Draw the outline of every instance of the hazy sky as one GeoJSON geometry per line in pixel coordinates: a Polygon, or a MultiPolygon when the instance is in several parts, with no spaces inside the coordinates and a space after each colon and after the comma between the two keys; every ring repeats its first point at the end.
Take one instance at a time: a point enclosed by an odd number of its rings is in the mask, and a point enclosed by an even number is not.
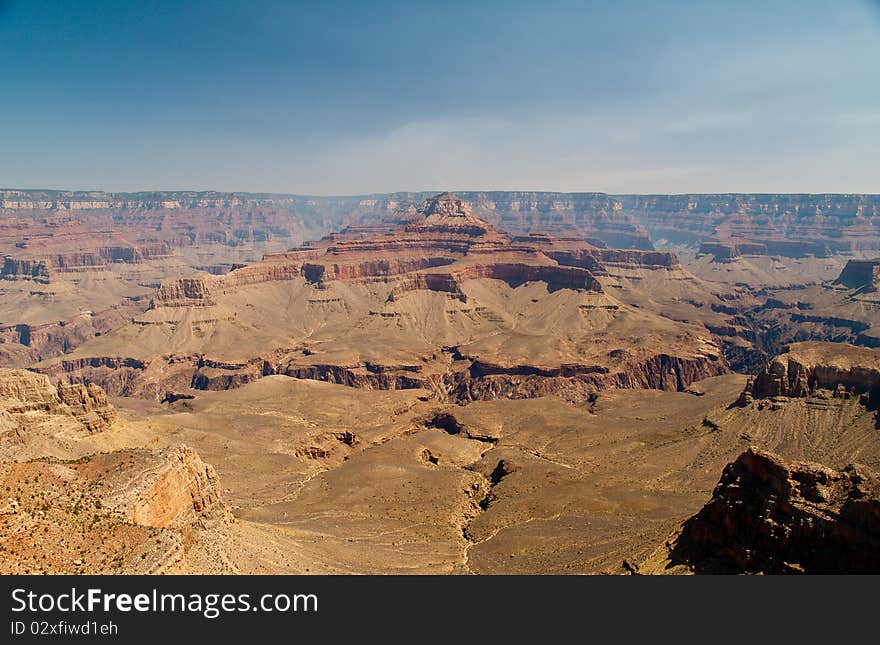
{"type": "Polygon", "coordinates": [[[117,190],[204,189],[340,194],[413,190],[511,189],[622,192],[880,192],[880,4],[866,0],[684,2],[572,1],[300,2],[66,1],[0,0],[0,186],[117,190]]]}

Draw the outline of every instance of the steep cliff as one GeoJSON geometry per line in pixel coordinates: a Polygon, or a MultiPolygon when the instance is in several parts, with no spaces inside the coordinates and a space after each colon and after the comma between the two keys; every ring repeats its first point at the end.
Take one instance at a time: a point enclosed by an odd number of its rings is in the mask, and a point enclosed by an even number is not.
{"type": "Polygon", "coordinates": [[[653,239],[664,239],[693,246],[714,240],[717,245],[703,249],[708,252],[719,251],[719,258],[726,259],[732,254],[822,255],[843,251],[880,249],[880,195],[836,194],[697,194],[693,195],[626,195],[618,197],[622,210],[647,229],[653,239]]]}
{"type": "Polygon", "coordinates": [[[60,356],[73,350],[80,345],[104,334],[115,328],[129,323],[131,319],[145,310],[147,306],[146,299],[127,299],[118,305],[96,312],[89,311],[83,312],[71,319],[39,324],[30,324],[22,323],[7,325],[0,325],[0,364],[9,367],[27,367],[46,359],[60,356]]]}
{"type": "MultiPolygon", "coordinates": [[[[105,506],[120,509],[126,518],[133,523],[150,527],[185,529],[221,507],[221,489],[218,477],[213,467],[204,463],[195,451],[185,446],[178,446],[160,451],[132,451],[127,453],[139,467],[127,469],[124,479],[120,477],[112,481],[112,487],[102,500],[105,506]]],[[[98,462],[105,460],[111,463],[119,458],[111,453],[110,457],[100,455],[93,458],[98,462]]]]}

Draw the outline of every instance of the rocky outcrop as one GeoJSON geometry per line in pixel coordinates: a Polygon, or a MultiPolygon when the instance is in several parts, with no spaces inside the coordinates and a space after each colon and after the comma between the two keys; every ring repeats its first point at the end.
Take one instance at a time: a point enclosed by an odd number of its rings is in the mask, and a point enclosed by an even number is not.
{"type": "Polygon", "coordinates": [[[835,282],[837,284],[841,284],[851,289],[862,289],[870,291],[877,291],[880,287],[880,259],[875,260],[849,260],[835,282]]]}
{"type": "Polygon", "coordinates": [[[706,355],[690,358],[658,354],[639,360],[633,360],[618,368],[610,368],[604,365],[564,365],[557,367],[543,367],[531,365],[504,366],[477,360],[472,362],[468,370],[451,373],[443,378],[440,388],[448,398],[460,403],[501,398],[520,399],[553,395],[572,402],[584,402],[600,391],[612,388],[627,389],[653,389],[671,391],[685,391],[693,382],[728,372],[725,362],[716,355],[706,355]]]}
{"type": "Polygon", "coordinates": [[[420,272],[403,278],[397,282],[389,295],[389,302],[400,298],[403,294],[414,291],[424,290],[448,294],[449,297],[457,299],[463,302],[467,301],[466,295],[462,292],[460,278],[450,273],[420,272]]]}
{"type": "Polygon", "coordinates": [[[141,464],[138,469],[131,469],[126,481],[119,482],[113,491],[103,499],[106,506],[120,508],[128,520],[136,524],[153,527],[182,529],[190,526],[221,507],[221,489],[218,477],[213,467],[204,463],[194,449],[184,446],[178,446],[160,451],[131,451],[141,464]]]}
{"type": "MultiPolygon", "coordinates": [[[[101,356],[90,357],[64,358],[35,369],[56,379],[64,379],[72,382],[97,384],[112,396],[135,396],[149,392],[150,396],[158,394],[162,387],[152,383],[143,383],[142,377],[149,364],[139,359],[127,357],[101,356]]],[[[170,388],[173,374],[167,374],[164,380],[170,388]]]]}
{"type": "MultiPolygon", "coordinates": [[[[221,487],[214,468],[204,463],[192,448],[177,446],[158,450],[138,448],[92,454],[97,446],[118,443],[117,436],[93,436],[110,428],[117,415],[102,389],[94,384],[52,383],[48,376],[24,370],[0,369],[0,490],[6,491],[0,498],[0,573],[150,573],[186,573],[191,549],[220,538],[232,517],[221,499],[221,487]]],[[[228,568],[223,562],[217,562],[217,570],[228,568]]],[[[221,545],[212,543],[215,554],[221,545]]]]}
{"type": "MultiPolygon", "coordinates": [[[[302,267],[302,273],[308,282],[320,285],[325,285],[332,280],[371,280],[375,279],[386,280],[390,278],[413,272],[452,263],[453,258],[442,258],[420,257],[418,258],[400,258],[378,259],[356,262],[305,262],[302,267]]],[[[376,249],[382,251],[387,249],[376,249]]]]}
{"type": "Polygon", "coordinates": [[[52,267],[60,271],[73,271],[98,268],[114,263],[137,264],[147,260],[151,260],[166,257],[171,253],[171,245],[168,241],[135,246],[126,245],[110,246],[99,246],[93,250],[74,253],[65,253],[49,255],[47,260],[52,267]]]}
{"type": "Polygon", "coordinates": [[[514,288],[528,282],[544,282],[550,292],[563,289],[601,293],[602,287],[589,271],[578,267],[546,266],[537,266],[526,264],[500,262],[486,265],[479,264],[466,267],[452,273],[453,278],[460,282],[467,279],[489,278],[502,281],[514,288]]]}
{"type": "Polygon", "coordinates": [[[241,365],[201,359],[189,387],[200,390],[223,390],[235,388],[268,375],[279,374],[301,379],[316,380],[358,388],[379,390],[424,389],[430,391],[440,400],[464,403],[480,400],[532,398],[553,395],[574,402],[586,401],[597,392],[608,388],[684,391],[694,382],[728,372],[726,364],[718,355],[708,353],[690,358],[660,354],[632,360],[616,368],[610,368],[604,365],[571,364],[554,367],[530,365],[501,365],[486,361],[459,356],[459,364],[438,371],[420,363],[410,365],[364,363],[345,365],[323,363],[305,364],[301,358],[298,362],[255,359],[241,365]]]}
{"type": "Polygon", "coordinates": [[[135,249],[136,256],[140,261],[160,259],[168,256],[172,250],[172,244],[166,241],[138,245],[135,249]]]}
{"type": "Polygon", "coordinates": [[[481,228],[479,223],[473,221],[474,217],[470,207],[460,198],[449,192],[443,192],[433,197],[426,202],[422,210],[423,214],[428,218],[432,218],[437,222],[443,221],[452,222],[459,221],[459,223],[452,225],[474,225],[481,228]]]}
{"type": "Polygon", "coordinates": [[[772,453],[750,449],[725,468],[709,502],[692,518],[685,522],[671,552],[671,561],[686,564],[698,572],[721,572],[774,574],[793,573],[880,573],[880,479],[866,468],[850,465],[840,472],[816,463],[800,462],[788,463],[772,453]]]}
{"type": "Polygon", "coordinates": [[[235,388],[260,378],[273,372],[267,362],[259,358],[243,363],[231,363],[211,360],[200,356],[197,363],[189,385],[192,389],[220,391],[235,388]]]}
{"type": "Polygon", "coordinates": [[[820,389],[829,390],[845,395],[866,394],[872,398],[880,396],[880,351],[839,343],[811,341],[789,345],[785,352],[774,358],[763,371],[748,384],[739,402],[746,404],[753,398],[786,397],[807,397],[820,389]]]}
{"type": "Polygon", "coordinates": [[[155,309],[162,307],[206,307],[216,304],[214,293],[260,283],[292,280],[302,274],[302,262],[290,262],[283,259],[279,262],[267,261],[252,265],[239,266],[221,276],[180,278],[161,284],[151,299],[149,309],[155,309]]]}
{"type": "Polygon", "coordinates": [[[319,364],[306,366],[289,364],[278,369],[278,373],[296,378],[322,381],[358,388],[384,390],[413,389],[425,388],[429,381],[406,366],[383,366],[365,365],[345,366],[326,364],[319,364]]]}
{"type": "Polygon", "coordinates": [[[34,410],[53,411],[58,409],[61,404],[61,400],[56,389],[47,376],[25,370],[11,369],[0,369],[0,398],[3,402],[4,410],[9,413],[16,414],[34,410]]]}
{"type": "Polygon", "coordinates": [[[107,429],[116,418],[116,411],[109,402],[105,393],[98,385],[90,383],[86,385],[74,383],[66,384],[59,382],[57,386],[58,396],[62,403],[71,409],[75,417],[90,432],[97,432],[107,429]]]}
{"type": "Polygon", "coordinates": [[[460,285],[463,281],[483,278],[501,280],[514,287],[530,282],[545,282],[550,290],[567,289],[601,292],[601,286],[587,267],[600,267],[597,260],[564,262],[567,257],[580,258],[578,254],[586,249],[595,250],[599,257],[613,257],[607,250],[596,249],[582,240],[568,238],[558,250],[554,237],[545,236],[520,237],[513,240],[476,216],[465,201],[450,193],[442,193],[399,216],[386,227],[352,227],[321,240],[325,253],[315,253],[302,263],[302,274],[309,283],[325,286],[333,280],[356,281],[395,281],[396,285],[389,298],[393,300],[410,291],[426,289],[445,293],[465,301],[460,285]],[[550,250],[557,250],[562,261],[553,258],[550,250]],[[437,270],[446,266],[450,267],[448,271],[437,270]]]}
{"type": "Polygon", "coordinates": [[[706,254],[713,255],[716,262],[729,262],[743,255],[765,255],[769,252],[767,245],[762,243],[739,242],[735,243],[731,242],[722,242],[711,241],[700,244],[697,254],[706,254]]]}
{"type": "Polygon", "coordinates": [[[590,270],[599,275],[607,274],[606,267],[610,266],[643,269],[681,269],[677,256],[673,253],[669,252],[617,249],[591,248],[572,250],[555,250],[551,248],[544,251],[547,256],[556,261],[561,265],[582,267],[590,270]]]}
{"type": "Polygon", "coordinates": [[[207,280],[200,278],[180,278],[167,283],[163,283],[156,292],[151,300],[149,308],[154,309],[158,307],[182,307],[189,306],[200,307],[214,305],[215,301],[211,296],[207,280]]]}
{"type": "Polygon", "coordinates": [[[698,249],[698,255],[708,254],[713,256],[716,262],[730,262],[742,256],[777,255],[791,257],[802,257],[808,255],[823,257],[831,254],[831,252],[827,244],[821,242],[774,240],[766,240],[762,241],[748,241],[703,242],[698,249]]]}
{"type": "Polygon", "coordinates": [[[83,252],[64,253],[56,254],[49,256],[47,260],[51,266],[59,271],[66,272],[70,272],[85,269],[95,269],[104,267],[106,263],[98,252],[83,251],[83,252]]]}
{"type": "Polygon", "coordinates": [[[58,376],[87,368],[106,368],[114,370],[119,369],[128,368],[141,370],[145,368],[145,362],[134,358],[105,356],[89,357],[64,359],[59,362],[57,367],[47,368],[41,370],[48,374],[58,376]]]}
{"type": "Polygon", "coordinates": [[[15,258],[8,256],[4,258],[2,269],[0,269],[0,279],[9,280],[13,280],[24,279],[46,284],[50,281],[50,273],[45,261],[39,260],[15,258]]]}
{"type": "Polygon", "coordinates": [[[203,462],[195,451],[182,445],[159,450],[131,449],[89,455],[73,461],[49,458],[13,463],[0,463],[0,481],[6,490],[16,490],[16,497],[0,501],[0,537],[3,543],[0,573],[174,574],[191,572],[189,558],[192,550],[207,547],[221,561],[211,564],[217,571],[234,572],[224,555],[223,538],[232,518],[221,498],[220,484],[214,469],[203,462]]]}
{"type": "Polygon", "coordinates": [[[48,376],[24,370],[12,369],[0,369],[0,415],[9,422],[25,427],[25,416],[31,413],[42,413],[67,418],[74,420],[87,432],[98,432],[108,429],[116,417],[116,411],[109,402],[103,390],[96,385],[70,384],[60,383],[53,385],[48,376]]]}
{"type": "Polygon", "coordinates": [[[259,283],[291,280],[302,275],[301,262],[283,262],[264,262],[253,265],[242,266],[234,269],[222,278],[222,288],[234,288],[259,283]]]}

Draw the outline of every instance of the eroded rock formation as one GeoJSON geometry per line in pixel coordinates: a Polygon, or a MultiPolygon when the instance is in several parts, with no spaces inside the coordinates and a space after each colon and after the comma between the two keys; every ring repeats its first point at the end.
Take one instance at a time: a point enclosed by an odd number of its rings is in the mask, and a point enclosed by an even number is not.
{"type": "Polygon", "coordinates": [[[849,260],[835,283],[841,284],[853,289],[864,289],[874,291],[880,289],[880,259],[875,260],[849,260]]]}
{"type": "Polygon", "coordinates": [[[152,297],[149,309],[125,334],[134,340],[138,358],[118,359],[111,366],[106,355],[88,354],[88,347],[38,369],[53,375],[100,383],[114,394],[156,397],[162,400],[194,390],[230,389],[274,373],[373,389],[425,389],[444,400],[465,401],[494,398],[525,398],[553,394],[584,401],[595,390],[612,387],[684,390],[692,382],[728,370],[719,350],[704,330],[638,311],[608,295],[600,281],[655,272],[668,281],[688,280],[674,253],[600,248],[580,238],[532,234],[513,238],[476,216],[467,202],[447,192],[424,201],[418,209],[400,208],[384,226],[356,226],[219,276],[182,278],[163,284],[152,297]],[[140,346],[138,340],[166,334],[179,335],[182,344],[140,346]],[[239,338],[224,349],[201,342],[201,338],[239,338]],[[254,336],[265,338],[264,344],[246,352],[254,336]],[[610,327],[626,331],[627,337],[603,332],[610,327]],[[390,347],[394,355],[378,350],[379,345],[390,347]],[[120,379],[120,368],[134,370],[120,379]],[[644,342],[653,333],[657,342],[644,342]]]}
{"type": "Polygon", "coordinates": [[[214,300],[211,298],[208,280],[201,278],[182,278],[162,284],[156,292],[150,303],[151,308],[162,306],[168,307],[181,306],[208,306],[214,304],[214,300]]]}
{"type": "Polygon", "coordinates": [[[880,394],[880,351],[845,344],[813,341],[793,344],[783,353],[773,359],[763,371],[750,381],[740,400],[745,404],[753,398],[760,399],[778,397],[806,397],[821,389],[833,391],[841,396],[867,395],[872,402],[877,401],[880,394]]]}
{"type": "Polygon", "coordinates": [[[35,413],[73,419],[87,432],[98,432],[108,429],[116,417],[115,409],[110,405],[103,390],[95,384],[90,385],[58,383],[54,386],[48,376],[24,370],[12,369],[0,369],[0,423],[10,429],[20,430],[27,427],[34,419],[35,413]]]}
{"type": "Polygon", "coordinates": [[[7,573],[132,573],[138,574],[185,573],[189,570],[187,554],[195,545],[222,531],[231,519],[220,498],[220,486],[213,468],[205,464],[191,448],[179,446],[161,450],[132,449],[96,454],[73,461],[53,459],[0,464],[0,483],[15,495],[0,497],[0,535],[3,545],[0,555],[0,571],[7,573]]]}
{"type": "Polygon", "coordinates": [[[725,469],[711,499],[702,510],[684,524],[671,552],[670,561],[676,564],[683,563],[697,571],[776,574],[785,573],[880,573],[880,479],[866,468],[851,465],[839,471],[811,462],[788,462],[769,452],[749,449],[725,469]]]}
{"type": "Polygon", "coordinates": [[[737,254],[781,255],[795,257],[809,255],[821,256],[840,251],[870,250],[880,248],[880,197],[875,195],[835,194],[704,194],[700,195],[626,195],[618,198],[624,212],[647,229],[653,239],[663,239],[690,245],[713,242],[703,250],[709,253],[718,252],[717,258],[726,260],[737,254]]]}
{"type": "Polygon", "coordinates": [[[49,269],[45,261],[39,260],[15,258],[8,256],[4,258],[2,269],[0,269],[0,278],[7,280],[27,279],[43,283],[48,283],[50,279],[50,274],[49,269]]]}
{"type": "Polygon", "coordinates": [[[116,444],[111,428],[117,413],[97,384],[52,384],[47,376],[22,370],[1,369],[0,380],[0,573],[182,573],[188,570],[187,553],[220,535],[232,519],[221,499],[221,489],[216,472],[191,449],[182,445],[161,449],[134,448],[95,453],[97,446],[116,444]]]}

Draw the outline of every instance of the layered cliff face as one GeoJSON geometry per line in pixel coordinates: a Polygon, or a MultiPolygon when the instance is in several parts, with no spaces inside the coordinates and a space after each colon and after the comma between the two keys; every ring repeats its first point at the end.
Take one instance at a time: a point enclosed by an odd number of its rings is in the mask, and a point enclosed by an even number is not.
{"type": "MultiPolygon", "coordinates": [[[[160,259],[169,255],[172,247],[167,243],[161,243],[133,246],[99,246],[93,250],[55,253],[51,247],[45,251],[30,248],[18,257],[6,256],[0,277],[4,279],[26,279],[42,283],[50,282],[51,271],[70,272],[100,269],[113,263],[136,264],[148,260],[160,259]]],[[[80,244],[88,248],[93,241],[86,237],[80,244]]]]}
{"type": "Polygon", "coordinates": [[[15,258],[6,256],[4,259],[3,266],[0,270],[0,278],[7,280],[15,280],[20,279],[31,280],[42,283],[48,283],[50,279],[49,269],[45,261],[39,260],[32,260],[15,258]]]}
{"type": "Polygon", "coordinates": [[[418,210],[397,212],[384,227],[354,226],[287,253],[267,255],[262,261],[219,276],[179,279],[163,284],[152,298],[149,310],[130,326],[86,344],[62,360],[39,365],[42,372],[100,383],[114,394],[167,398],[195,390],[232,388],[274,373],[378,389],[423,389],[442,399],[518,398],[558,394],[572,400],[584,400],[597,390],[609,387],[684,389],[693,381],[727,371],[721,352],[703,328],[669,320],[624,304],[606,293],[602,278],[617,284],[625,274],[638,281],[651,272],[671,281],[688,279],[673,253],[598,248],[581,239],[535,235],[512,238],[476,216],[465,201],[447,192],[424,202],[418,210]],[[118,379],[122,363],[135,370],[118,379]],[[108,370],[106,360],[112,357],[118,368],[108,370]]]}
{"type": "Polygon", "coordinates": [[[0,252],[18,261],[43,262],[51,270],[62,272],[86,272],[118,264],[138,264],[177,255],[191,247],[208,248],[215,245],[232,248],[271,243],[278,239],[280,249],[305,236],[319,236],[334,228],[329,221],[344,221],[344,213],[330,215],[310,206],[308,199],[287,197],[265,198],[207,193],[178,193],[172,196],[154,193],[119,195],[48,191],[0,191],[0,252]]]}
{"type": "MultiPolygon", "coordinates": [[[[178,446],[160,451],[134,451],[130,454],[132,464],[137,463],[139,468],[127,470],[125,481],[114,482],[114,487],[103,500],[107,506],[121,509],[126,519],[136,524],[158,528],[185,529],[222,508],[220,483],[214,468],[204,463],[195,451],[185,446],[178,446]]],[[[95,456],[94,461],[108,460],[111,464],[119,458],[115,455],[110,458],[95,456]]]]}
{"type": "Polygon", "coordinates": [[[868,400],[874,403],[880,402],[880,351],[839,343],[817,342],[803,342],[789,346],[786,352],[774,358],[763,371],[750,381],[740,401],[747,404],[753,398],[794,397],[798,398],[810,396],[820,390],[829,390],[840,396],[867,395],[868,400]]]}
{"type": "Polygon", "coordinates": [[[87,385],[59,383],[53,385],[48,376],[23,370],[11,369],[0,369],[0,426],[6,434],[17,434],[39,426],[73,427],[88,433],[101,432],[109,428],[117,416],[114,408],[110,405],[104,392],[99,386],[92,384],[87,385]]]}
{"type": "Polygon", "coordinates": [[[652,238],[692,245],[712,241],[721,244],[705,251],[719,250],[721,258],[729,257],[730,252],[798,256],[810,254],[819,256],[842,251],[874,250],[880,247],[880,196],[841,194],[810,195],[790,194],[706,194],[702,195],[632,195],[619,197],[622,210],[648,230],[652,238]]]}
{"type": "MultiPolygon", "coordinates": [[[[431,201],[430,212],[420,212],[421,193],[405,193],[365,198],[302,198],[287,196],[180,193],[119,196],[110,217],[96,209],[59,208],[45,215],[46,236],[22,226],[21,216],[30,211],[17,208],[6,242],[25,245],[15,253],[46,253],[44,263],[55,279],[78,274],[52,266],[105,269],[131,261],[150,262],[151,253],[193,248],[193,259],[203,258],[205,245],[217,246],[214,231],[260,224],[275,228],[286,218],[299,223],[290,231],[325,231],[350,222],[343,232],[245,264],[216,277],[188,276],[184,266],[163,276],[162,287],[139,306],[128,296],[116,307],[145,322],[163,317],[167,326],[173,316],[159,313],[168,303],[185,311],[196,305],[206,309],[193,331],[197,337],[219,320],[241,315],[241,303],[232,305],[232,291],[250,285],[305,281],[326,291],[335,282],[394,284],[387,297],[394,303],[407,294],[444,293],[467,304],[464,282],[499,278],[512,287],[543,280],[551,289],[581,285],[587,291],[603,290],[614,302],[582,304],[609,311],[623,303],[677,321],[705,327],[734,369],[756,373],[785,343],[805,339],[841,341],[880,347],[880,325],[875,314],[878,303],[860,260],[854,262],[838,285],[820,284],[798,259],[777,266],[781,244],[797,243],[809,218],[845,230],[874,225],[876,217],[870,196],[752,196],[748,195],[613,197],[598,194],[512,193],[470,193],[431,201]],[[727,263],[707,262],[709,267],[732,271],[721,285],[714,283],[715,271],[701,271],[695,281],[690,258],[683,269],[674,253],[607,248],[583,242],[597,221],[612,226],[644,216],[655,222],[664,212],[671,226],[694,227],[689,242],[662,232],[666,240],[691,243],[724,238],[703,248],[727,263]],[[770,292],[763,284],[787,276],[786,287],[770,292]],[[68,254],[53,252],[86,244],[98,249],[68,254]],[[120,240],[118,229],[131,230],[130,253],[120,240]],[[492,228],[498,221],[520,234],[509,237],[492,228]],[[743,238],[750,221],[762,243],[743,238]],[[147,304],[156,313],[145,319],[138,316],[147,304]],[[760,270],[737,277],[754,263],[760,270]],[[856,277],[862,286],[844,289],[856,277]],[[540,227],[558,233],[553,236],[540,232],[540,227]]],[[[85,317],[58,316],[62,323],[33,323],[8,316],[0,332],[0,359],[7,365],[29,365],[67,352],[124,321],[111,311],[105,324],[91,324],[85,317]]],[[[66,297],[59,291],[29,291],[18,311],[29,312],[66,297]]],[[[11,256],[10,275],[33,275],[22,258],[11,256]]],[[[46,200],[93,202],[97,196],[45,194],[46,200]]],[[[160,279],[145,280],[132,273],[130,290],[160,283],[160,279]]],[[[100,357],[126,357],[118,347],[101,351],[100,357]]],[[[400,321],[399,312],[383,312],[375,305],[371,311],[400,321]]],[[[200,346],[189,346],[183,353],[203,353],[200,346]]],[[[256,239],[248,232],[241,241],[256,239]]],[[[827,226],[816,235],[830,234],[827,226]]]]}
{"type": "MultiPolygon", "coordinates": [[[[749,517],[739,518],[735,497],[720,527],[761,547],[746,546],[723,571],[779,567],[778,547],[798,553],[809,538],[835,540],[849,489],[847,462],[880,465],[875,369],[860,349],[836,344],[818,352],[805,343],[768,362],[782,344],[808,337],[868,344],[880,336],[873,261],[833,254],[870,245],[877,216],[870,198],[854,196],[622,196],[540,193],[403,194],[342,198],[195,193],[123,195],[23,194],[2,197],[0,250],[8,260],[0,288],[0,364],[33,368],[0,380],[0,570],[7,572],[166,572],[197,571],[567,573],[621,571],[639,560],[705,504],[721,470],[751,444],[783,455],[792,491],[752,505],[749,517]],[[739,351],[761,375],[749,386],[724,360],[739,351]],[[787,461],[806,459],[826,464],[838,475],[804,475],[787,461]],[[757,526],[764,517],[791,530],[783,535],[757,526]],[[820,531],[798,542],[801,521],[820,531]],[[216,473],[238,521],[230,523],[216,473]],[[680,252],[652,250],[651,238],[659,241],[680,252]],[[122,406],[117,419],[104,391],[122,406]],[[829,503],[809,501],[814,487],[829,503]]],[[[729,487],[752,485],[744,474],[729,487]]]]}
{"type": "Polygon", "coordinates": [[[698,249],[698,254],[708,254],[714,256],[715,262],[730,262],[735,259],[747,255],[768,255],[768,247],[765,243],[742,242],[727,242],[711,241],[701,243],[698,249]]]}
{"type": "Polygon", "coordinates": [[[766,574],[801,573],[880,573],[880,478],[867,468],[851,465],[839,471],[811,462],[787,462],[773,453],[749,449],[725,469],[711,499],[698,514],[685,522],[673,545],[669,558],[672,566],[683,565],[699,572],[761,573],[766,574]]]}
{"type": "MultiPolygon", "coordinates": [[[[314,238],[350,224],[373,224],[416,209],[423,200],[431,197],[430,193],[407,193],[346,197],[314,197],[308,196],[202,192],[178,192],[119,194],[52,191],[0,191],[0,214],[63,216],[67,218],[87,218],[123,228],[129,232],[142,230],[154,237],[161,236],[174,245],[208,242],[235,245],[250,240],[265,240],[273,237],[314,238]]],[[[477,216],[490,223],[512,231],[549,230],[574,233],[603,240],[608,246],[644,249],[652,249],[651,242],[644,228],[622,211],[618,200],[600,193],[543,193],[514,191],[462,193],[462,197],[477,216]]]]}
{"type": "MultiPolygon", "coordinates": [[[[600,193],[567,193],[501,191],[459,193],[475,214],[491,224],[518,233],[536,230],[574,233],[603,240],[608,247],[652,249],[652,239],[693,246],[712,240],[725,246],[755,252],[798,256],[880,248],[880,199],[877,195],[721,194],[677,195],[608,195],[600,193]]],[[[47,191],[1,191],[0,211],[12,214],[51,214],[69,217],[114,215],[103,220],[126,228],[159,231],[172,244],[202,240],[230,244],[275,236],[314,237],[353,223],[374,223],[413,208],[431,195],[424,193],[400,193],[343,198],[203,192],[177,192],[120,194],[47,191]]]]}
{"type": "Polygon", "coordinates": [[[170,282],[162,284],[156,292],[150,302],[150,308],[165,307],[208,306],[216,304],[210,295],[209,280],[202,278],[181,278],[170,282]]]}
{"type": "MultiPolygon", "coordinates": [[[[855,279],[861,284],[846,295],[818,285],[829,271],[822,257],[871,247],[879,239],[876,197],[853,195],[750,195],[612,196],[595,193],[476,192],[460,194],[461,207],[451,200],[436,200],[436,211],[418,212],[428,194],[412,193],[335,198],[190,192],[125,194],[5,191],[0,196],[0,251],[4,254],[3,285],[9,303],[0,314],[0,364],[25,367],[72,350],[90,338],[119,325],[125,312],[136,318],[147,305],[177,302],[180,308],[213,302],[212,290],[303,278],[321,288],[336,280],[401,280],[394,297],[429,284],[461,300],[461,274],[502,275],[499,258],[479,268],[473,237],[486,236],[495,225],[513,233],[506,241],[516,264],[547,264],[587,269],[610,297],[674,320],[705,326],[733,368],[754,373],[787,342],[808,339],[842,341],[880,347],[880,324],[875,315],[878,304],[873,268],[853,264],[845,273],[841,288],[855,279]],[[425,270],[451,264],[469,255],[472,267],[429,277],[425,270]],[[684,271],[675,254],[642,252],[653,247],[652,239],[670,247],[684,246],[684,271]],[[804,294],[762,292],[777,282],[786,289],[808,287],[804,294]],[[219,274],[222,284],[192,274],[196,269],[219,274]],[[790,311],[762,307],[770,299],[788,303],[790,311]],[[342,229],[309,246],[300,242],[342,229]],[[706,285],[685,285],[696,274],[706,285]],[[144,289],[163,284],[160,292],[148,295],[144,289]],[[694,261],[689,254],[702,243],[701,253],[694,261]],[[401,229],[388,236],[390,222],[401,229]],[[445,226],[457,217],[459,226],[445,226]]],[[[570,285],[582,275],[566,269],[528,269],[536,280],[543,273],[553,284],[570,285]]],[[[120,356],[118,348],[103,355],[120,356]]],[[[489,250],[498,242],[486,239],[489,250]]]]}

